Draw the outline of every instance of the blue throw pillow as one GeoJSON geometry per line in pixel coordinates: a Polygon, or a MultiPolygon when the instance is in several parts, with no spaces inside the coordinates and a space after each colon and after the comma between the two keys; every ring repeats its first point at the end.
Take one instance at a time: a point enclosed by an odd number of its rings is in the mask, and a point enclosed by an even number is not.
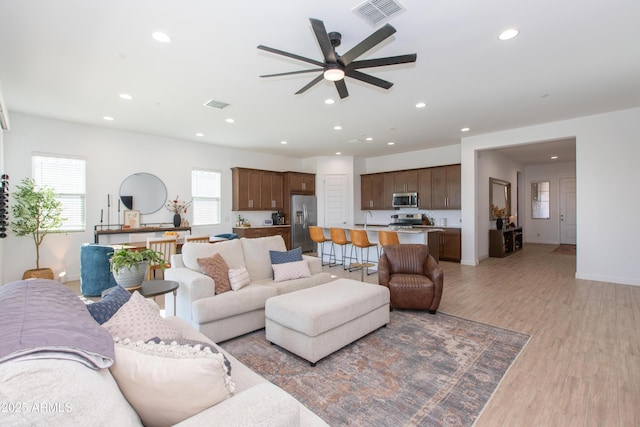
{"type": "Polygon", "coordinates": [[[119,309],[123,305],[128,302],[131,296],[130,292],[118,285],[113,288],[106,296],[99,301],[92,304],[87,304],[87,308],[92,317],[100,324],[107,322],[119,309]]]}
{"type": "Polygon", "coordinates": [[[286,252],[274,251],[269,250],[271,260],[271,264],[281,264],[298,261],[303,261],[302,254],[302,249],[303,248],[299,247],[286,252]]]}

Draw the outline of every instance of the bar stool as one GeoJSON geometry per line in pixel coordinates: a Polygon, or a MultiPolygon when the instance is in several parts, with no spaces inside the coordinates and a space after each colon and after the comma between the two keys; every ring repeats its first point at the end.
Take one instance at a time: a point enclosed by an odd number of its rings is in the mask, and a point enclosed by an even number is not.
{"type": "MultiPolygon", "coordinates": [[[[310,237],[319,247],[318,255],[321,259],[321,266],[331,265],[330,258],[328,263],[324,264],[324,257],[325,253],[324,248],[324,242],[331,242],[331,239],[325,237],[324,233],[322,228],[318,226],[309,226],[310,237]]],[[[331,256],[331,254],[328,255],[331,256]]]]}
{"type": "Polygon", "coordinates": [[[381,247],[381,252],[384,252],[384,246],[392,244],[400,244],[398,234],[396,231],[382,230],[378,230],[378,237],[379,243],[381,247]]]}
{"type": "MultiPolygon", "coordinates": [[[[330,234],[332,243],[330,256],[329,260],[330,262],[329,266],[343,265],[344,270],[347,270],[347,266],[345,265],[346,251],[346,246],[352,243],[347,239],[345,230],[342,228],[338,228],[330,227],[330,234]],[[341,246],[342,260],[341,264],[337,264],[337,259],[335,251],[335,245],[341,246]]],[[[349,259],[353,259],[350,256],[349,259]]]]}
{"type": "MultiPolygon", "coordinates": [[[[376,271],[369,273],[369,266],[373,266],[372,263],[377,263],[380,257],[379,248],[377,243],[371,243],[368,238],[366,230],[356,229],[350,231],[350,237],[352,241],[352,248],[351,259],[353,259],[353,252],[354,248],[359,248],[360,248],[360,266],[353,266],[356,268],[366,268],[367,275],[375,273],[376,271]],[[369,248],[376,246],[377,253],[377,257],[375,261],[369,260],[369,248]],[[363,256],[363,251],[366,247],[367,253],[366,262],[363,256]]],[[[356,255],[355,259],[358,261],[357,253],[357,249],[356,250],[356,255]]],[[[351,267],[350,265],[349,271],[351,271],[351,267]]]]}

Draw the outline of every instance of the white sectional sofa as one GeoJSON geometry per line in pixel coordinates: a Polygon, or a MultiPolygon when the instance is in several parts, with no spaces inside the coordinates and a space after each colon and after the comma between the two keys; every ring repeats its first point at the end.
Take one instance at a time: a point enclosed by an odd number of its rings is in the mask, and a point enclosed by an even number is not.
{"type": "MultiPolygon", "coordinates": [[[[265,324],[265,305],[268,298],[286,293],[292,292],[329,282],[331,278],[330,274],[322,272],[321,259],[304,255],[311,276],[283,281],[274,281],[270,255],[270,251],[286,252],[286,246],[281,235],[261,238],[242,238],[212,244],[204,243],[185,243],[180,254],[172,256],[171,267],[164,272],[165,279],[179,282],[176,304],[176,315],[215,342],[219,342],[263,328],[265,324]],[[250,277],[250,284],[238,290],[215,294],[215,280],[201,272],[197,259],[211,257],[216,253],[220,254],[230,269],[246,268],[250,277]]],[[[166,294],[165,306],[169,317],[173,315],[174,299],[173,294],[166,294]]]]}

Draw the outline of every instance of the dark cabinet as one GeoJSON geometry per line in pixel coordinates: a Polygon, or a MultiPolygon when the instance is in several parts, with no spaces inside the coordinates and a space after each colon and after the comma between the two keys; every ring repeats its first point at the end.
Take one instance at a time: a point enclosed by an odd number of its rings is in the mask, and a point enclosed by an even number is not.
{"type": "Polygon", "coordinates": [[[453,165],[431,168],[431,209],[461,209],[461,165],[453,165]]]}
{"type": "Polygon", "coordinates": [[[285,180],[290,194],[300,194],[315,195],[315,174],[302,173],[296,172],[285,172],[285,180]]]}
{"type": "Polygon", "coordinates": [[[439,250],[440,260],[459,262],[461,261],[461,230],[456,228],[445,228],[445,230],[439,233],[440,243],[440,252],[439,250]]]}
{"type": "Polygon", "coordinates": [[[281,210],[283,207],[283,177],[281,172],[262,171],[261,175],[260,196],[260,208],[263,210],[281,210]]]}
{"type": "Polygon", "coordinates": [[[489,257],[504,257],[513,254],[523,249],[523,234],[522,227],[517,227],[515,228],[510,228],[498,230],[489,230],[489,257]]]}
{"type": "Polygon", "coordinates": [[[431,170],[432,169],[428,168],[418,170],[418,204],[420,209],[431,209],[431,170]]]}
{"type": "Polygon", "coordinates": [[[407,170],[405,171],[398,171],[392,173],[394,181],[394,192],[401,193],[414,192],[418,192],[418,170],[407,170]]]}
{"type": "Polygon", "coordinates": [[[261,210],[261,198],[260,200],[262,171],[253,169],[232,168],[232,208],[234,211],[247,210],[261,210]]]}
{"type": "Polygon", "coordinates": [[[255,238],[272,236],[277,235],[281,235],[284,239],[287,250],[290,249],[290,226],[271,226],[269,227],[233,227],[232,232],[237,234],[239,238],[245,237],[246,238],[255,238]]]}
{"type": "Polygon", "coordinates": [[[390,190],[385,187],[391,187],[391,192],[392,190],[393,181],[387,176],[385,180],[385,174],[379,174],[361,175],[361,210],[376,210],[387,209],[391,204],[391,196],[389,196],[389,202],[385,204],[385,194],[390,190]]]}

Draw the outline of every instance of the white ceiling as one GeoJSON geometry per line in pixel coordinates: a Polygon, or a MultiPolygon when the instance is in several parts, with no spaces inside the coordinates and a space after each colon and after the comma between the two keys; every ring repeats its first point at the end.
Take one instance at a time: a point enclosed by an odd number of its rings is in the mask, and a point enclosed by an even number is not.
{"type": "Polygon", "coordinates": [[[324,80],[301,95],[293,94],[315,77],[315,73],[263,79],[258,75],[305,69],[308,64],[256,49],[260,44],[320,60],[321,54],[307,18],[322,19],[328,31],[342,32],[342,45],[337,50],[342,54],[376,30],[351,11],[360,1],[328,0],[304,1],[139,0],[0,0],[0,79],[8,113],[20,112],[76,122],[301,158],[342,153],[346,155],[372,157],[460,143],[461,137],[640,106],[640,0],[400,0],[407,10],[390,21],[398,33],[358,59],[417,53],[417,63],[370,69],[366,72],[396,84],[388,91],[350,79],[346,81],[350,96],[341,101],[332,83],[324,80]],[[510,42],[499,42],[497,34],[508,27],[517,27],[522,33],[510,42]],[[161,30],[172,36],[172,43],[162,45],[151,38],[152,32],[161,30]],[[223,110],[202,107],[210,98],[231,104],[223,110]],[[119,93],[131,93],[133,101],[121,100],[119,93]],[[334,105],[323,104],[328,96],[337,100],[334,105]],[[415,109],[416,102],[427,102],[427,108],[415,109]],[[332,129],[337,123],[344,127],[340,132],[332,129]],[[102,116],[112,116],[115,120],[107,123],[102,116]]]}

